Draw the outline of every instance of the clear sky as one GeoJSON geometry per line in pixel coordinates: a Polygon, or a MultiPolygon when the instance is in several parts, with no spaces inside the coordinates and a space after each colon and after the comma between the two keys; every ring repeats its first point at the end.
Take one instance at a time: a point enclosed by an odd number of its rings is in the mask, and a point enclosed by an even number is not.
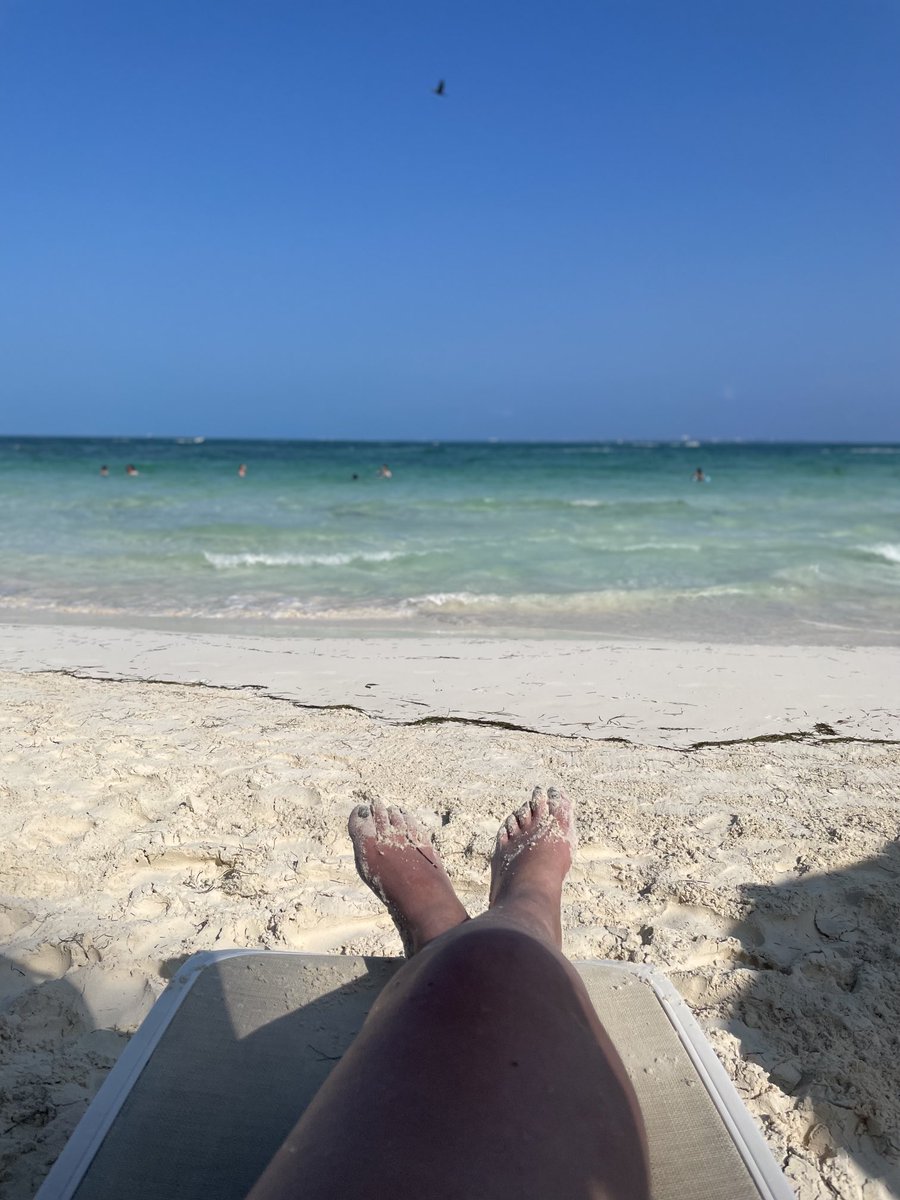
{"type": "Polygon", "coordinates": [[[900,6],[893,0],[459,0],[438,4],[392,0],[0,0],[0,432],[379,438],[636,438],[672,436],[900,440],[900,6]]]}

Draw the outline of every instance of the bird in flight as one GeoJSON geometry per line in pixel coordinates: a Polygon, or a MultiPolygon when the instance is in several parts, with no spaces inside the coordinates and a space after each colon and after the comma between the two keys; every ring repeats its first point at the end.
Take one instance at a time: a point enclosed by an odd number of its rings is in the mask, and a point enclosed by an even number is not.
{"type": "Polygon", "coordinates": [[[434,94],[442,97],[445,93],[445,82],[442,78],[433,90],[434,94]]]}

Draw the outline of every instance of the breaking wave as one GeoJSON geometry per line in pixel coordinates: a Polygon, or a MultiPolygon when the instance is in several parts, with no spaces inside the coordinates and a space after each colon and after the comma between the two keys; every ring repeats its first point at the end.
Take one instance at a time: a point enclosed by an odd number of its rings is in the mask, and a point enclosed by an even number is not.
{"type": "Polygon", "coordinates": [[[882,543],[859,548],[865,553],[882,559],[893,564],[900,564],[900,544],[882,543]]]}
{"type": "Polygon", "coordinates": [[[365,551],[323,554],[289,554],[241,553],[227,554],[204,552],[204,559],[217,570],[233,569],[241,567],[264,566],[278,567],[289,566],[342,566],[357,563],[381,563],[419,555],[425,552],[401,550],[394,551],[384,550],[382,551],[365,551]]]}

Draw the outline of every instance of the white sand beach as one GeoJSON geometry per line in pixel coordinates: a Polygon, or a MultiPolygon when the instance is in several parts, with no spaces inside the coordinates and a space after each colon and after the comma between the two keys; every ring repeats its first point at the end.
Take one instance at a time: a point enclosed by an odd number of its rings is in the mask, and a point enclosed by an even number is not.
{"type": "Polygon", "coordinates": [[[0,1129],[0,1191],[11,1200],[30,1198],[125,1043],[180,962],[194,951],[233,946],[394,955],[401,947],[389,919],[356,875],[345,827],[349,808],[366,795],[402,803],[432,830],[452,880],[472,914],[486,903],[489,857],[498,822],[538,783],[563,785],[579,805],[580,848],[563,898],[566,953],[652,963],[667,971],[697,1017],[801,1198],[900,1195],[900,954],[900,650],[498,640],[259,638],[9,623],[0,627],[2,838],[0,842],[0,1129]]]}

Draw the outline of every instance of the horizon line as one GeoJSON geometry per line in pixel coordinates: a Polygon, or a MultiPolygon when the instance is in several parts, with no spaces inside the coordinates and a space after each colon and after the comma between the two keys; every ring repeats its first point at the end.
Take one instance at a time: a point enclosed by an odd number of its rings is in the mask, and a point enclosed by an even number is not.
{"type": "Polygon", "coordinates": [[[900,441],[876,438],[853,440],[838,439],[755,437],[673,436],[615,438],[514,438],[502,437],[460,438],[435,438],[309,437],[237,435],[135,434],[0,434],[0,441],[40,441],[49,440],[143,442],[165,442],[193,446],[209,443],[292,443],[346,445],[357,444],[426,446],[457,445],[613,445],[653,447],[663,445],[673,448],[696,448],[700,445],[790,445],[827,446],[900,446],[900,441]]]}

